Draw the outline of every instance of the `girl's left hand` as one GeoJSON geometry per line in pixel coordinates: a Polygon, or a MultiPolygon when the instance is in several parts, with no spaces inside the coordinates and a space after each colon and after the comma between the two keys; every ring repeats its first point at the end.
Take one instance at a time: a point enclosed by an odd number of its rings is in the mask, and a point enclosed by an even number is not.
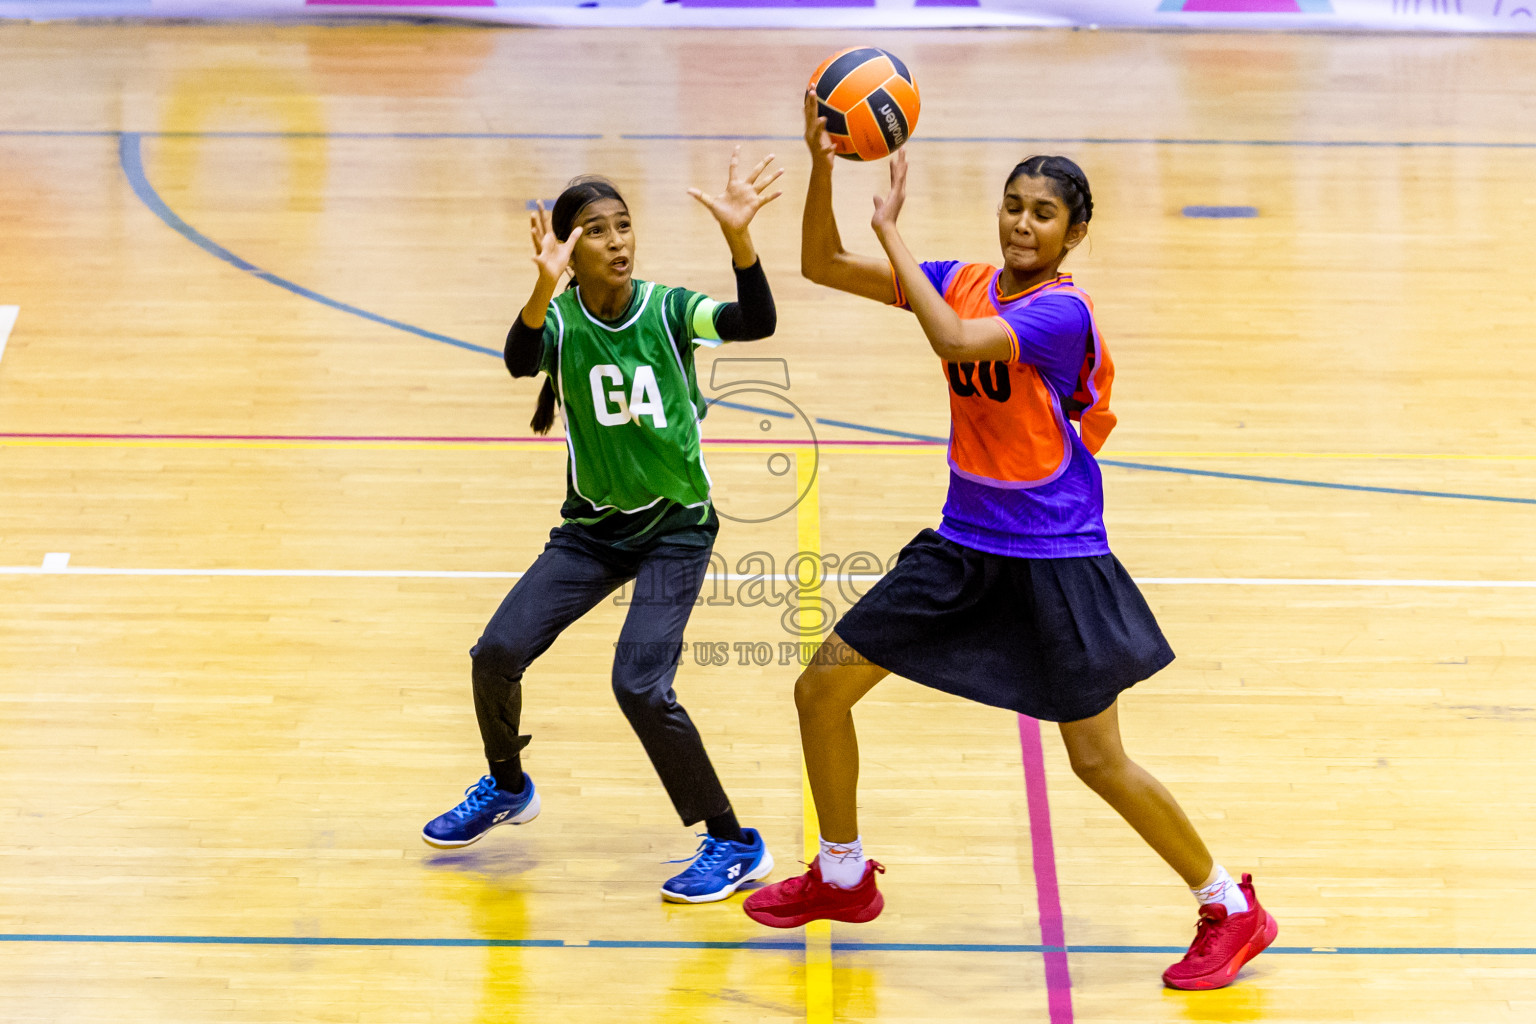
{"type": "Polygon", "coordinates": [[[696,188],[690,188],[687,192],[708,209],[728,234],[744,232],[759,209],[783,194],[781,189],[765,195],[766,190],[783,174],[782,167],[766,177],[768,166],[775,156],[771,153],[762,160],[744,177],[739,172],[740,145],[733,152],[729,167],[728,180],[725,190],[717,195],[709,195],[696,188]]]}
{"type": "Polygon", "coordinates": [[[875,195],[874,200],[874,214],[870,224],[878,236],[886,228],[894,228],[905,198],[905,190],[907,171],[906,153],[904,149],[899,151],[891,158],[890,171],[891,188],[885,197],[875,195]]]}

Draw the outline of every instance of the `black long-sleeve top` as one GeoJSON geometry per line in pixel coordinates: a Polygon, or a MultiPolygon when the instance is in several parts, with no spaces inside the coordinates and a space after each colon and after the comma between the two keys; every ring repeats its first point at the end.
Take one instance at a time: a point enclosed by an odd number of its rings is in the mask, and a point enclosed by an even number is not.
{"type": "MultiPolygon", "coordinates": [[[[776,308],[760,259],[748,268],[734,268],[737,285],[737,301],[722,305],[716,314],[715,328],[723,341],[753,341],[771,336],[776,328],[776,308]]],[[[508,333],[504,350],[504,362],[513,377],[531,377],[539,372],[543,341],[543,328],[528,327],[519,314],[508,333]]]]}

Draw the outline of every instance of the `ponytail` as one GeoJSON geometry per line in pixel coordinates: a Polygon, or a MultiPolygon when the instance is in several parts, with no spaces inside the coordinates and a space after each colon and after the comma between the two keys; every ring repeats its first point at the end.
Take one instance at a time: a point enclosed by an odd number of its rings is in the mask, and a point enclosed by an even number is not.
{"type": "Polygon", "coordinates": [[[531,428],[537,435],[546,435],[550,430],[553,424],[556,404],[556,394],[551,378],[546,375],[542,389],[539,395],[536,410],[530,423],[531,428]]]}

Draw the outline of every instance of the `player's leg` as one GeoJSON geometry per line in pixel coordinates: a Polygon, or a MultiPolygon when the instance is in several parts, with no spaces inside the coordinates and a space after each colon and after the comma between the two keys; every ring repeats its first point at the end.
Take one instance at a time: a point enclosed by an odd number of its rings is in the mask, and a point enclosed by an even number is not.
{"type": "Polygon", "coordinates": [[[672,688],[682,653],[683,635],[710,567],[710,549],[693,552],[670,551],[646,557],[637,570],[633,599],[616,647],[612,681],[615,697],[643,746],[684,825],[707,824],[704,839],[688,867],[663,885],[662,896],[671,902],[700,903],[725,899],[744,883],[767,876],[774,862],[757,830],[742,828],[706,751],[701,735],[672,688]]]}
{"type": "Polygon", "coordinates": [[[476,841],[497,824],[524,824],[538,815],[541,803],[533,783],[522,770],[521,753],[531,738],[520,733],[523,672],[571,624],[629,579],[623,567],[600,558],[557,529],[539,557],[505,598],[471,651],[474,703],[489,773],[469,788],[460,804],[432,820],[423,831],[423,840],[437,847],[460,847],[476,841]]]}
{"type": "Polygon", "coordinates": [[[1182,809],[1168,790],[1144,769],[1128,758],[1123,748],[1118,721],[1118,704],[1112,704],[1107,710],[1090,718],[1059,724],[1074,774],[1115,809],[1192,888],[1202,886],[1213,868],[1212,856],[1182,809]]]}
{"type": "Polygon", "coordinates": [[[822,838],[834,843],[849,844],[859,840],[857,816],[857,789],[859,773],[859,748],[851,708],[889,673],[856,653],[834,631],[796,682],[794,693],[807,772],[822,838]]]}
{"type": "Polygon", "coordinates": [[[807,773],[820,828],[821,850],[809,873],[766,887],[748,898],[743,908],[755,921],[775,927],[790,928],[818,919],[858,922],[873,920],[885,905],[875,882],[875,874],[884,869],[877,862],[864,859],[857,818],[858,744],[851,708],[889,672],[858,655],[834,631],[796,682],[795,696],[807,773]]]}
{"type": "Polygon", "coordinates": [[[1230,983],[1239,969],[1272,942],[1278,929],[1273,917],[1258,904],[1250,875],[1234,883],[1224,868],[1216,865],[1199,834],[1173,796],[1159,781],[1125,754],[1119,728],[1117,703],[1091,718],[1059,724],[1074,773],[1128,822],[1142,837],[1188,884],[1202,907],[1196,940],[1183,960],[1164,973],[1165,983],[1180,988],[1216,988],[1230,983]]]}

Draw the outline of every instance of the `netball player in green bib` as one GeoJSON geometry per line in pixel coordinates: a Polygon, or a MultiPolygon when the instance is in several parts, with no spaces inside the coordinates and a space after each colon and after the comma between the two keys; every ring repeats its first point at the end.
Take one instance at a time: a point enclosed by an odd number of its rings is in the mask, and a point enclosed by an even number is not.
{"type": "Polygon", "coordinates": [[[531,225],[539,280],[507,338],[504,361],[515,378],[547,374],[532,427],[547,433],[558,405],[564,424],[569,457],[563,519],[539,557],[508,594],[471,651],[475,708],[490,770],[455,807],[428,823],[422,837],[434,847],[459,847],[475,842],[496,824],[525,824],[540,813],[540,797],[520,762],[529,737],[520,733],[523,673],[564,629],[624,584],[634,580],[634,598],[620,633],[612,673],[612,688],[685,826],[705,821],[707,832],[687,868],[661,886],[666,901],[700,903],[725,899],[742,884],[769,875],[774,862],[757,830],[740,826],[694,725],[672,691],[684,630],[708,571],[718,521],[700,448],[700,421],[706,411],[694,365],[694,346],[765,338],[776,329],[775,304],[747,228],[758,210],[781,194],[768,189],[783,171],[768,172],[771,155],[742,176],[737,148],[725,190],[716,196],[689,190],[717,219],[728,243],[737,279],[737,302],[719,303],[699,293],[633,278],[635,236],[628,207],[612,183],[594,176],[574,179],[547,214],[540,205],[531,225]],[[574,275],[570,286],[556,294],[567,271],[574,275]]]}

